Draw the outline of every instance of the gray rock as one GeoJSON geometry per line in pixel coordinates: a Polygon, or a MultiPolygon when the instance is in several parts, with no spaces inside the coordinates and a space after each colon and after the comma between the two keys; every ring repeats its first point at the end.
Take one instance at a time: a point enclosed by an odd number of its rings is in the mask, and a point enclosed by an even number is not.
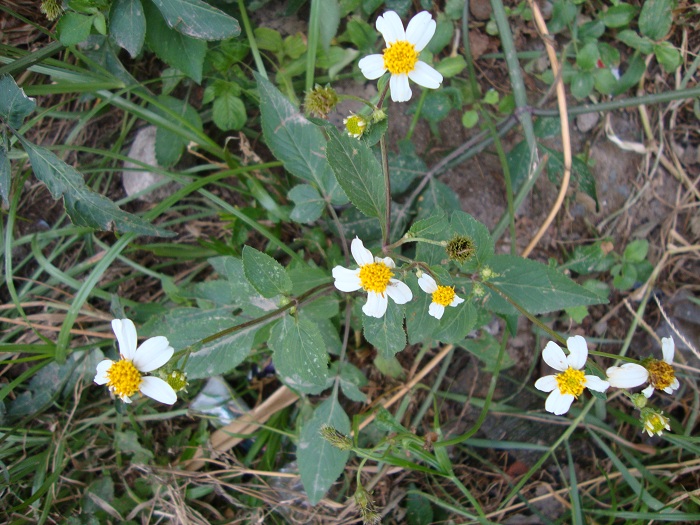
{"type": "Polygon", "coordinates": [[[577,116],[575,121],[577,127],[581,132],[585,133],[593,129],[597,124],[599,120],[599,115],[596,111],[591,113],[585,113],[577,116]]]}
{"type": "MultiPolygon", "coordinates": [[[[127,196],[132,196],[168,179],[164,176],[147,170],[142,167],[127,161],[124,165],[124,170],[122,174],[122,183],[127,196]]],[[[138,130],[128,154],[130,158],[152,166],[158,166],[155,153],[155,143],[157,127],[149,126],[138,130]]],[[[169,182],[141,195],[137,199],[146,202],[157,202],[174,193],[178,186],[175,182],[169,182]]]]}

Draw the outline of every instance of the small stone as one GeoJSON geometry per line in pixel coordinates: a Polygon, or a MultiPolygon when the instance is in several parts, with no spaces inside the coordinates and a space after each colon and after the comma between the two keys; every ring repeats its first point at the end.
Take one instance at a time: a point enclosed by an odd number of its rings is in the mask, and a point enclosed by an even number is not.
{"type": "MultiPolygon", "coordinates": [[[[145,170],[141,167],[126,160],[122,174],[122,184],[128,197],[145,190],[167,178],[168,177],[145,170]]],[[[130,158],[152,166],[158,166],[155,152],[156,126],[149,126],[138,130],[128,154],[130,158]]],[[[178,184],[171,182],[151,191],[143,194],[136,199],[146,202],[158,202],[171,195],[176,191],[178,184]]]]}
{"type": "Polygon", "coordinates": [[[481,21],[488,20],[491,14],[492,9],[491,4],[489,0],[471,0],[469,4],[469,8],[470,12],[475,19],[481,21]]]}
{"type": "Polygon", "coordinates": [[[596,112],[592,112],[590,113],[586,113],[576,116],[576,126],[581,132],[585,133],[593,129],[597,124],[599,120],[599,114],[596,112]]]}

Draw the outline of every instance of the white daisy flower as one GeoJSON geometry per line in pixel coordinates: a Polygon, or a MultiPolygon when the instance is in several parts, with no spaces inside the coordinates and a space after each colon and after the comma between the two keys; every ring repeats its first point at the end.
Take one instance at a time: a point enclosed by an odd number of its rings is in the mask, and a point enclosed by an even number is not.
{"type": "Polygon", "coordinates": [[[633,363],[626,363],[620,366],[609,367],[606,372],[607,380],[611,387],[620,388],[632,388],[643,384],[648,381],[649,373],[645,367],[639,364],[633,363]]]}
{"type": "Polygon", "coordinates": [[[587,360],[588,353],[586,341],[583,337],[577,335],[567,339],[567,347],[570,355],[565,355],[561,347],[552,341],[548,343],[542,353],[544,361],[551,367],[561,372],[560,373],[542,377],[536,381],[535,388],[545,392],[551,392],[546,401],[545,406],[546,410],[556,415],[565,414],[569,409],[574,399],[578,398],[586,388],[600,392],[607,391],[609,383],[593,375],[585,375],[583,369],[587,360]]]}
{"type": "Polygon", "coordinates": [[[354,270],[348,269],[338,265],[331,271],[335,281],[335,287],[344,292],[350,292],[362,289],[368,293],[368,299],[362,309],[365,314],[372,317],[380,318],[384,316],[388,303],[387,296],[392,298],[397,304],[404,304],[412,299],[412,293],[409,287],[404,283],[392,278],[395,265],[392,259],[388,257],[384,258],[373,257],[371,252],[365,248],[361,240],[356,236],[351,243],[351,252],[359,268],[354,270]]]}
{"type": "Polygon", "coordinates": [[[145,376],[141,374],[153,371],[162,366],[172,357],[174,350],[170,345],[166,337],[158,336],[150,338],[137,347],[137,333],[133,322],[128,319],[113,319],[112,328],[117,338],[121,359],[115,362],[107,359],[100,362],[96,367],[97,371],[94,382],[99,385],[106,384],[110,391],[127,403],[132,403],[130,397],[139,392],[165,404],[173,404],[177,398],[175,391],[165,380],[152,376],[145,376]]]}
{"type": "Polygon", "coordinates": [[[423,273],[418,279],[418,283],[421,289],[425,292],[432,295],[432,301],[429,307],[429,314],[437,319],[441,319],[444,313],[446,306],[450,306],[455,307],[465,301],[455,294],[454,287],[438,285],[434,279],[428,273],[423,273]]]}
{"type": "Polygon", "coordinates": [[[649,399],[655,390],[659,389],[669,394],[673,394],[680,386],[679,380],[675,376],[675,372],[672,366],[675,352],[675,345],[672,337],[661,339],[662,347],[663,361],[653,359],[643,362],[648,372],[649,380],[650,385],[641,392],[649,399]]]}
{"type": "Polygon", "coordinates": [[[391,74],[390,83],[391,97],[394,102],[404,102],[410,100],[412,93],[408,83],[409,79],[424,87],[434,89],[438,88],[443,80],[442,75],[428,64],[418,60],[419,53],[424,49],[434,35],[436,28],[436,22],[427,10],[420,12],[411,19],[405,31],[399,15],[393,11],[388,11],[382,15],[378,17],[376,23],[377,30],[381,33],[387,45],[382,54],[375,54],[362,58],[358,64],[364,76],[371,80],[379,78],[388,70],[391,74]]]}

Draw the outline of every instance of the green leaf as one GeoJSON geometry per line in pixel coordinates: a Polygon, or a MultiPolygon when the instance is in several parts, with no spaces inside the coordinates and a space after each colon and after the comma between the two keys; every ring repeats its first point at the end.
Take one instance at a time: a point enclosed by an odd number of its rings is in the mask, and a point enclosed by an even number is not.
{"type": "Polygon", "coordinates": [[[454,210],[460,210],[461,206],[458,198],[455,192],[445,184],[433,178],[429,183],[427,188],[423,191],[418,199],[417,206],[417,219],[422,219],[426,217],[434,215],[436,210],[440,209],[446,212],[454,210]]]}
{"type": "MultiPolygon", "coordinates": [[[[584,161],[574,156],[572,164],[571,174],[581,190],[592,198],[596,204],[596,210],[600,209],[598,199],[595,179],[588,166],[584,161]]],[[[563,175],[564,168],[563,155],[562,153],[541,144],[540,145],[541,148],[550,155],[549,169],[559,178],[563,175]]]]}
{"type": "Polygon", "coordinates": [[[468,110],[463,113],[462,118],[462,124],[465,128],[470,129],[474,127],[478,123],[479,117],[479,113],[475,110],[468,110]]]}
{"type": "Polygon", "coordinates": [[[463,12],[463,8],[466,0],[447,0],[445,4],[445,14],[452,20],[460,20],[462,16],[463,12]]]}
{"type": "Polygon", "coordinates": [[[578,99],[586,98],[591,92],[594,86],[594,77],[592,72],[588,71],[582,71],[575,74],[571,81],[571,93],[578,99]]]}
{"type": "Polygon", "coordinates": [[[407,283],[412,290],[414,298],[410,302],[406,304],[406,328],[409,344],[415,344],[433,340],[433,334],[438,327],[440,323],[437,319],[428,313],[428,308],[432,301],[432,296],[422,291],[418,285],[416,279],[410,279],[407,283]]]}
{"type": "Polygon", "coordinates": [[[611,7],[600,15],[599,19],[609,28],[618,28],[626,26],[636,17],[639,8],[626,3],[621,3],[611,7]]]}
{"type": "Polygon", "coordinates": [[[653,49],[656,59],[662,66],[666,72],[671,73],[677,69],[681,65],[682,59],[679,50],[669,42],[665,41],[658,44],[654,44],[653,49]]]}
{"type": "Polygon", "coordinates": [[[34,99],[27,97],[22,89],[18,87],[13,78],[7,74],[0,76],[0,117],[16,130],[21,127],[25,118],[33,112],[36,106],[34,99]]]}
{"type": "Polygon", "coordinates": [[[555,0],[552,9],[552,15],[548,25],[550,33],[554,34],[559,32],[564,29],[575,20],[577,13],[577,6],[570,0],[555,0]]]}
{"type": "MultiPolygon", "coordinates": [[[[479,338],[466,340],[460,346],[479,359],[483,364],[483,370],[486,372],[494,372],[497,362],[497,358],[501,344],[500,341],[490,334],[486,330],[482,330],[479,338]]],[[[500,369],[504,370],[510,367],[515,363],[506,351],[502,359],[500,369]]]]}
{"type": "Polygon", "coordinates": [[[242,100],[231,91],[226,91],[214,100],[212,118],[217,127],[223,131],[236,130],[242,129],[247,120],[246,108],[242,100]]]}
{"type": "Polygon", "coordinates": [[[172,67],[178,69],[198,83],[201,83],[204,60],[208,46],[205,41],[192,38],[170,28],[161,15],[151,2],[147,1],[143,6],[147,23],[146,42],[150,48],[158,57],[172,67]]]}
{"type": "Polygon", "coordinates": [[[383,221],[386,210],[386,203],[385,190],[381,166],[372,152],[362,141],[358,141],[341,133],[334,128],[328,128],[329,138],[326,156],[338,182],[352,203],[363,213],[369,217],[375,217],[383,221]]]}
{"type": "MultiPolygon", "coordinates": [[[[143,332],[147,334],[166,336],[173,347],[177,350],[181,350],[211,335],[244,322],[244,320],[233,316],[231,306],[217,309],[179,308],[171,310],[166,314],[150,321],[143,332]]],[[[204,345],[189,356],[184,370],[191,379],[205,378],[229,372],[245,360],[250,353],[256,333],[263,324],[256,324],[233,332],[204,345]]]]}
{"type": "MultiPolygon", "coordinates": [[[[407,498],[406,511],[406,521],[407,525],[429,525],[434,522],[433,519],[433,511],[429,500],[418,493],[414,492],[416,489],[415,484],[411,483],[407,498]]],[[[465,0],[459,0],[463,3],[465,0]]]]}
{"type": "Polygon", "coordinates": [[[446,216],[441,211],[437,211],[435,214],[424,219],[419,220],[413,223],[406,235],[406,237],[420,237],[433,239],[435,235],[443,233],[449,226],[446,216]]]}
{"type": "Polygon", "coordinates": [[[651,54],[653,51],[653,42],[646,37],[641,36],[633,30],[624,30],[617,33],[616,38],[630,47],[644,54],[651,54]]]}
{"type": "Polygon", "coordinates": [[[669,31],[673,22],[673,10],[676,4],[676,0],[645,0],[640,13],[638,22],[640,31],[643,35],[648,37],[653,40],[658,41],[663,39],[669,31]]]}
{"type": "MultiPolygon", "coordinates": [[[[356,236],[361,238],[366,243],[381,239],[381,232],[380,222],[375,218],[371,218],[367,217],[354,207],[349,207],[342,212],[339,221],[344,233],[346,239],[352,239],[356,236]]],[[[338,236],[337,226],[335,221],[329,221],[328,225],[331,231],[338,236]]]]}
{"type": "Polygon", "coordinates": [[[0,195],[5,206],[9,206],[9,196],[11,185],[11,169],[7,150],[4,144],[0,144],[0,195]]]}
{"type": "Polygon", "coordinates": [[[283,50],[283,41],[280,33],[273,29],[265,27],[259,27],[254,30],[254,35],[257,46],[262,50],[278,53],[283,50]]]}
{"type": "Polygon", "coordinates": [[[151,224],[139,217],[123,211],[107,198],[92,191],[85,183],[82,175],[72,167],[65,163],[50,151],[26,141],[22,136],[16,135],[27,153],[32,164],[32,168],[37,178],[46,185],[55,200],[63,197],[66,210],[72,221],[76,226],[84,226],[96,229],[123,233],[130,232],[142,235],[169,237],[175,234],[151,224]]]}
{"type": "Polygon", "coordinates": [[[472,260],[464,262],[461,266],[465,271],[471,271],[481,267],[488,262],[494,253],[494,242],[486,226],[467,213],[459,211],[454,211],[451,217],[451,227],[454,235],[464,235],[469,237],[473,240],[475,247],[475,254],[472,260]]]}
{"type": "Polygon", "coordinates": [[[146,21],[141,0],[115,0],[110,11],[110,23],[109,27],[110,35],[115,42],[121,47],[126,49],[133,59],[140,53],[145,40],[146,30],[146,21]]]}
{"type": "Polygon", "coordinates": [[[637,239],[628,244],[625,249],[623,253],[623,259],[627,262],[639,262],[643,261],[646,257],[648,253],[649,246],[649,242],[645,239],[637,239]]]}
{"type": "Polygon", "coordinates": [[[589,42],[578,50],[576,57],[576,63],[580,70],[585,71],[589,71],[595,69],[597,66],[597,62],[600,57],[598,47],[596,42],[589,42]]]}
{"type": "Polygon", "coordinates": [[[379,319],[362,314],[365,339],[378,350],[379,354],[385,357],[390,357],[406,348],[406,335],[403,327],[404,311],[404,307],[396,304],[391,300],[389,300],[388,307],[385,315],[379,319]]]}
{"type": "Polygon", "coordinates": [[[324,389],[329,375],[328,364],[328,356],[321,333],[313,322],[306,319],[285,315],[271,330],[268,346],[273,350],[273,362],[278,373],[291,388],[306,393],[318,394],[324,389]]]}
{"type": "Polygon", "coordinates": [[[436,29],[433,37],[427,45],[425,49],[432,54],[440,53],[452,40],[454,32],[454,24],[444,13],[438,13],[436,20],[436,29]]]}
{"type": "Polygon", "coordinates": [[[172,28],[187,36],[202,40],[223,40],[239,36],[241,29],[237,20],[218,9],[201,0],[151,0],[158,8],[168,25],[172,28]]]}
{"type": "Polygon", "coordinates": [[[320,30],[320,42],[322,47],[325,51],[329,51],[331,40],[335,37],[340,21],[340,8],[337,0],[324,0],[319,2],[320,16],[321,23],[319,28],[320,30]]]}
{"type": "MultiPolygon", "coordinates": [[[[534,122],[534,131],[537,138],[547,138],[561,135],[561,122],[559,118],[541,117],[534,122]]],[[[527,171],[528,167],[529,155],[525,162],[525,171],[527,171]]],[[[511,166],[511,173],[515,166],[511,166]]],[[[527,147],[523,151],[528,152],[527,147]]],[[[523,145],[523,142],[518,143],[523,145]]],[[[515,149],[514,147],[511,151],[515,149]]]]}
{"type": "Polygon", "coordinates": [[[448,57],[440,61],[435,68],[439,72],[446,78],[450,78],[455,76],[462,72],[466,67],[466,61],[461,54],[453,57],[448,57]]]}
{"type": "Polygon", "coordinates": [[[499,275],[490,280],[491,284],[526,310],[532,314],[537,314],[555,311],[574,306],[608,303],[576,283],[553,268],[531,260],[509,255],[496,255],[489,262],[489,267],[499,275]]]}
{"type": "Polygon", "coordinates": [[[290,293],[292,288],[292,283],[283,266],[270,256],[249,246],[244,246],[242,252],[242,258],[245,275],[250,284],[264,297],[269,298],[279,295],[285,295],[290,293]]]}
{"type": "Polygon", "coordinates": [[[428,169],[422,159],[416,154],[414,145],[411,141],[405,140],[398,141],[399,153],[390,152],[388,156],[389,160],[390,176],[392,195],[399,195],[406,191],[414,180],[418,177],[423,176],[428,169]]]}
{"type": "Polygon", "coordinates": [[[440,325],[432,337],[444,343],[458,343],[462,342],[476,324],[477,316],[475,307],[471,302],[467,301],[454,307],[446,307],[444,315],[440,321],[440,325]]]}
{"type": "Polygon", "coordinates": [[[306,119],[282,94],[271,82],[256,74],[256,78],[261,101],[260,106],[263,133],[268,146],[276,158],[283,162],[285,167],[289,172],[305,181],[315,184],[320,193],[334,205],[341,205],[347,203],[347,198],[338,184],[331,168],[326,159],[326,141],[321,130],[306,119]]]}
{"type": "Polygon", "coordinates": [[[114,436],[115,440],[114,447],[123,453],[133,455],[132,461],[136,463],[148,464],[153,460],[154,456],[152,451],[142,446],[139,442],[137,433],[132,430],[114,432],[114,436]]]}
{"type": "Polygon", "coordinates": [[[59,21],[56,28],[59,40],[64,46],[73,46],[85,41],[89,37],[93,22],[93,16],[87,16],[75,12],[69,11],[64,14],[59,21]]]}
{"type": "Polygon", "coordinates": [[[346,28],[346,34],[351,43],[363,53],[371,54],[378,35],[372,26],[357,16],[353,16],[347,23],[346,28]]]}
{"type": "Polygon", "coordinates": [[[289,217],[296,222],[303,223],[310,223],[320,218],[325,206],[325,201],[314,187],[308,184],[302,184],[294,187],[289,191],[288,196],[291,201],[294,202],[295,206],[289,217]]]}
{"type": "Polygon", "coordinates": [[[609,95],[615,92],[618,85],[618,80],[609,68],[604,68],[602,69],[598,69],[593,72],[594,80],[594,88],[600,93],[609,95]]]}
{"type": "MultiPolygon", "coordinates": [[[[344,395],[354,402],[367,403],[367,396],[359,389],[367,385],[368,381],[362,371],[350,363],[343,363],[340,369],[340,385],[344,395]]],[[[337,361],[333,363],[335,369],[339,368],[337,361]]]]}
{"type": "MultiPolygon", "coordinates": [[[[156,158],[158,162],[161,166],[172,166],[180,159],[188,143],[188,140],[175,132],[164,128],[158,127],[156,134],[155,148],[156,158]]],[[[169,110],[177,116],[174,116],[158,108],[152,108],[156,113],[176,124],[180,124],[184,121],[196,126],[199,130],[203,129],[201,119],[198,112],[189,104],[185,101],[166,95],[160,95],[157,100],[169,110]]]]}
{"type": "Polygon", "coordinates": [[[351,430],[349,419],[335,396],[326,400],[315,409],[313,417],[302,426],[297,451],[297,462],[303,486],[312,505],[317,504],[325,495],[331,486],[343,472],[349,456],[349,451],[340,450],[321,437],[320,430],[322,426],[327,425],[348,436],[351,430]]]}

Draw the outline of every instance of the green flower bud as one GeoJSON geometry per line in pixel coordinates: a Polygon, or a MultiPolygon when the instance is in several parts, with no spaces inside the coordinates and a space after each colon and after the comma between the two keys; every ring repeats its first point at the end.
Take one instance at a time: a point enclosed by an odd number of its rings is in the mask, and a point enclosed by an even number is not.
{"type": "Polygon", "coordinates": [[[377,512],[373,501],[369,493],[365,490],[363,486],[359,485],[354,495],[355,502],[359,508],[364,525],[379,525],[381,522],[381,515],[377,512]]]}
{"type": "Polygon", "coordinates": [[[447,244],[445,249],[449,259],[457,262],[461,264],[467,262],[472,259],[475,254],[476,250],[475,244],[472,238],[468,236],[462,236],[458,235],[451,239],[447,244]]]}
{"type": "Polygon", "coordinates": [[[60,0],[43,0],[40,7],[40,11],[44,14],[49,21],[53,21],[63,14],[63,8],[61,4],[60,0]]]}
{"type": "Polygon", "coordinates": [[[348,135],[359,140],[366,130],[368,123],[367,119],[360,115],[352,114],[343,120],[348,135]]]}
{"type": "Polygon", "coordinates": [[[307,113],[323,118],[326,118],[328,114],[337,104],[339,100],[336,92],[329,84],[324,87],[317,84],[310,92],[306,93],[304,103],[307,113]]]}
{"type": "Polygon", "coordinates": [[[647,432],[650,437],[656,434],[658,436],[662,435],[664,430],[670,430],[669,418],[668,418],[662,414],[664,413],[653,408],[642,408],[641,413],[640,420],[643,425],[643,430],[647,432]]]}
{"type": "Polygon", "coordinates": [[[324,424],[320,429],[321,436],[332,445],[338,449],[347,451],[353,449],[353,444],[351,439],[333,427],[324,424]]]}
{"type": "Polygon", "coordinates": [[[175,392],[183,391],[187,392],[186,387],[187,389],[188,384],[187,380],[187,376],[185,372],[176,369],[171,372],[165,377],[165,381],[172,387],[175,392]]]}

